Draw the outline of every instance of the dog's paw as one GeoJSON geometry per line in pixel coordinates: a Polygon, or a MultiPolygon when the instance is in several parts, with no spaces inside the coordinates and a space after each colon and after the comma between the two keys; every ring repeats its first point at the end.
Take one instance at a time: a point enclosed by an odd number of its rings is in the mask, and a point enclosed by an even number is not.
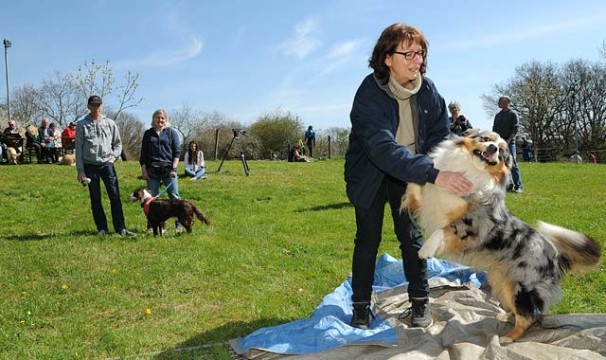
{"type": "Polygon", "coordinates": [[[508,322],[509,318],[511,314],[506,312],[501,312],[496,315],[496,319],[501,322],[508,322]]]}
{"type": "Polygon", "coordinates": [[[507,336],[503,336],[499,337],[500,344],[510,344],[514,342],[515,341],[511,338],[507,336]]]}

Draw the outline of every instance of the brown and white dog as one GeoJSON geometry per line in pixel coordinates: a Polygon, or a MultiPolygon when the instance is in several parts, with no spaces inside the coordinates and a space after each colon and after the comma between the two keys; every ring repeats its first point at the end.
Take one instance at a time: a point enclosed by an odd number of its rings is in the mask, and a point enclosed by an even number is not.
{"type": "Polygon", "coordinates": [[[166,220],[173,217],[177,218],[180,224],[186,229],[188,233],[191,233],[194,222],[194,216],[207,225],[212,225],[207,216],[200,211],[192,202],[181,199],[157,199],[152,196],[150,191],[144,187],[140,187],[133,192],[130,197],[131,201],[139,201],[147,218],[152,226],[154,236],[157,236],[165,227],[166,220]]]}
{"type": "Polygon", "coordinates": [[[500,339],[504,342],[514,341],[520,338],[528,328],[562,296],[561,283],[563,276],[568,272],[590,269],[598,264],[601,251],[599,244],[587,235],[550,224],[540,222],[537,230],[510,213],[504,203],[512,161],[506,142],[495,133],[472,130],[443,142],[430,154],[437,170],[462,171],[473,184],[472,192],[462,197],[432,184],[423,185],[409,184],[402,205],[402,210],[407,209],[429,236],[418,253],[422,259],[436,255],[466,265],[487,271],[487,276],[493,296],[498,299],[506,313],[497,316],[499,320],[506,321],[512,313],[515,317],[514,329],[500,339]]]}
{"type": "Polygon", "coordinates": [[[64,153],[59,159],[58,163],[62,165],[66,165],[75,166],[76,164],[75,153],[64,153]]]}

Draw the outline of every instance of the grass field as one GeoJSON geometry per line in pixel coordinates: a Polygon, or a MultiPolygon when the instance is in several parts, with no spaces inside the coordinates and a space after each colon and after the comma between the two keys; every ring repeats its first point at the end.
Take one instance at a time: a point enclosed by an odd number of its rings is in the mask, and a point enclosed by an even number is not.
{"type": "MultiPolygon", "coordinates": [[[[210,228],[197,221],[193,233],[175,236],[173,229],[163,238],[141,235],[129,240],[115,235],[100,238],[96,234],[89,205],[88,190],[76,182],[75,168],[55,165],[0,166],[0,359],[164,358],[179,358],[186,352],[173,349],[188,348],[188,357],[222,359],[232,357],[225,343],[228,339],[244,336],[261,327],[272,326],[309,316],[325,295],[339,285],[349,275],[355,228],[353,210],[345,196],[342,159],[306,163],[258,161],[250,163],[251,175],[246,177],[239,162],[226,161],[220,173],[216,173],[219,162],[209,162],[209,179],[196,182],[180,179],[181,196],[195,202],[214,222],[210,228]]],[[[532,224],[539,219],[588,233],[604,246],[606,237],[606,166],[591,164],[523,164],[521,168],[526,193],[508,195],[507,203],[513,213],[532,224]]],[[[563,285],[565,297],[552,313],[606,313],[606,273],[603,261],[600,268],[585,275],[568,277],[563,285]]],[[[121,162],[117,165],[127,225],[132,230],[142,234],[146,222],[139,205],[127,202],[128,194],[142,183],[137,162],[121,162]]],[[[380,252],[400,257],[388,215],[385,220],[384,240],[380,252]]],[[[109,217],[109,205],[106,200],[105,208],[109,217]]]]}

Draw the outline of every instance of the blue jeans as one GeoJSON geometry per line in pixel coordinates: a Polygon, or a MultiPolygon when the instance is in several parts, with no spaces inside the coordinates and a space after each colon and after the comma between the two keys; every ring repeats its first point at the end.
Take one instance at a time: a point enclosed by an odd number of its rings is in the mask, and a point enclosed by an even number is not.
{"type": "Polygon", "coordinates": [[[352,277],[353,302],[370,302],[375,271],[376,259],[381,240],[383,220],[385,209],[385,203],[389,201],[394,225],[394,230],[400,245],[405,277],[409,280],[408,291],[409,297],[427,297],[429,290],[427,275],[427,262],[418,257],[418,252],[422,245],[422,234],[415,224],[411,220],[407,211],[400,213],[400,204],[407,185],[389,177],[385,177],[373,203],[369,209],[355,207],[356,225],[357,229],[353,256],[352,277]]]}
{"type": "Polygon", "coordinates": [[[151,178],[147,180],[147,187],[151,192],[153,196],[156,196],[159,192],[161,184],[167,185],[167,193],[169,198],[180,199],[178,187],[178,177],[171,178],[170,175],[166,175],[161,178],[156,179],[156,178],[153,179],[151,178]]]}
{"type": "Polygon", "coordinates": [[[508,146],[513,161],[511,170],[512,184],[515,189],[523,189],[520,170],[519,170],[516,158],[517,158],[516,148],[516,144],[512,141],[508,146]]]}
{"type": "Polygon", "coordinates": [[[101,198],[100,181],[102,180],[105,186],[110,202],[112,220],[115,232],[118,232],[126,228],[120,195],[119,184],[115,168],[113,163],[107,163],[99,165],[84,164],[85,175],[92,180],[88,186],[90,196],[92,213],[98,231],[103,230],[108,231],[108,226],[106,216],[102,204],[101,198]]]}
{"type": "Polygon", "coordinates": [[[186,175],[193,177],[196,180],[200,179],[205,174],[206,170],[206,168],[204,167],[202,167],[195,172],[186,168],[185,171],[186,175]]]}

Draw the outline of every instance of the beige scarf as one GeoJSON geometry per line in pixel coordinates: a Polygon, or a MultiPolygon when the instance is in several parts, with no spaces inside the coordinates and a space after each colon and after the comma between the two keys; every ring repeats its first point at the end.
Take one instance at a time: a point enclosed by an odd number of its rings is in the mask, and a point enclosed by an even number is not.
{"type": "Polygon", "coordinates": [[[422,81],[419,75],[415,80],[411,82],[412,89],[408,89],[402,86],[390,77],[388,85],[398,102],[399,108],[399,125],[395,137],[398,144],[407,146],[412,153],[415,153],[415,137],[412,113],[410,102],[410,98],[419,91],[422,81]]]}

